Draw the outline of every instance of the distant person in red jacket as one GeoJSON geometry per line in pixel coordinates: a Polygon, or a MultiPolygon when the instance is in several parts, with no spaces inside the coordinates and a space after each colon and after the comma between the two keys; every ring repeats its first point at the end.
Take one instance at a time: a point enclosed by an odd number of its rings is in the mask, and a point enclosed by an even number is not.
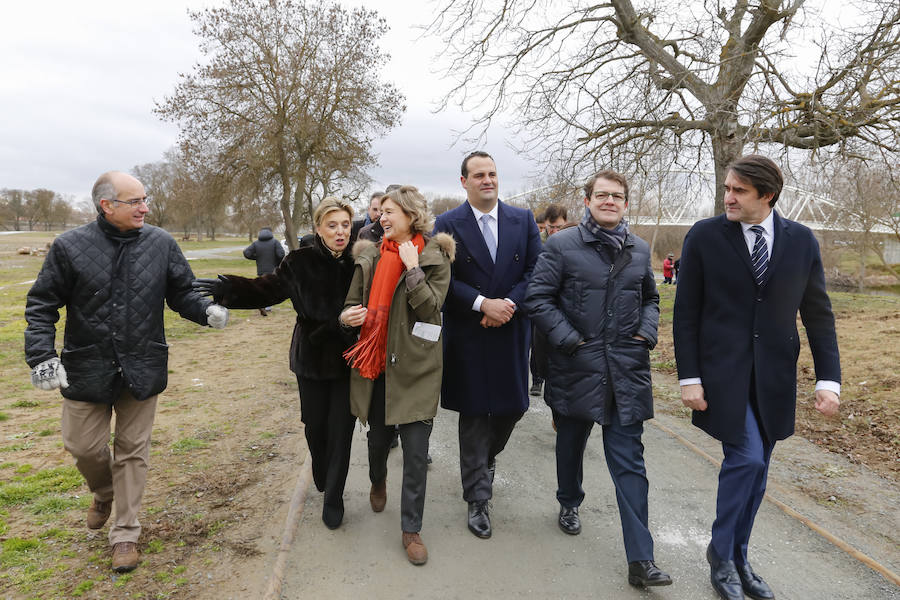
{"type": "Polygon", "coordinates": [[[672,284],[672,280],[674,267],[674,255],[671,253],[669,253],[666,258],[663,262],[663,275],[664,279],[663,283],[668,284],[672,284]]]}

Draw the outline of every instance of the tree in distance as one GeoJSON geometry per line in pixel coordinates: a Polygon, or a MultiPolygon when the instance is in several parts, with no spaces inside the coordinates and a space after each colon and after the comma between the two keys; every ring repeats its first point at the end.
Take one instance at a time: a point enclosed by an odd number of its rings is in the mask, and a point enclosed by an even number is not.
{"type": "Polygon", "coordinates": [[[285,224],[285,234],[292,249],[297,247],[297,231],[302,223],[309,220],[317,199],[336,192],[343,182],[357,182],[376,161],[371,142],[397,125],[404,109],[404,98],[394,86],[379,79],[388,56],[377,47],[388,26],[374,11],[361,8],[349,10],[336,4],[299,0],[231,0],[222,7],[190,12],[206,61],[182,76],[173,93],[155,106],[161,118],[180,123],[182,147],[205,148],[212,143],[217,150],[217,181],[243,178],[263,187],[272,182],[279,191],[277,203],[285,224]]]}

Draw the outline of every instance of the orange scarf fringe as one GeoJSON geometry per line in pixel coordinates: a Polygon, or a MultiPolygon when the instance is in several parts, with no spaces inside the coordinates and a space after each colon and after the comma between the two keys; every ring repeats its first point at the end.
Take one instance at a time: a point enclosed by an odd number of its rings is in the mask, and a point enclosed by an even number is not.
{"type": "MultiPolygon", "coordinates": [[[[392,297],[405,267],[399,256],[398,243],[384,238],[381,245],[381,256],[377,264],[370,291],[366,317],[361,329],[359,341],[346,351],[343,356],[351,367],[357,369],[362,377],[374,380],[386,369],[386,350],[389,314],[392,297]]],[[[421,255],[425,243],[422,234],[417,234],[411,239],[421,255]]]]}

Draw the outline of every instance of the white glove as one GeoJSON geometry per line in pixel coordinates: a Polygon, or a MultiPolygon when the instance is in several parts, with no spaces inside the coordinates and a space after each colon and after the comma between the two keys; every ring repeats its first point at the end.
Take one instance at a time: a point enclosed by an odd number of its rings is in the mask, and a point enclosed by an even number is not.
{"type": "Polygon", "coordinates": [[[209,326],[219,329],[223,329],[227,325],[229,313],[227,309],[217,304],[211,304],[206,310],[209,326]]]}
{"type": "Polygon", "coordinates": [[[59,358],[55,357],[43,362],[34,367],[31,374],[32,383],[36,388],[44,390],[52,390],[58,388],[68,388],[67,374],[59,358]]]}

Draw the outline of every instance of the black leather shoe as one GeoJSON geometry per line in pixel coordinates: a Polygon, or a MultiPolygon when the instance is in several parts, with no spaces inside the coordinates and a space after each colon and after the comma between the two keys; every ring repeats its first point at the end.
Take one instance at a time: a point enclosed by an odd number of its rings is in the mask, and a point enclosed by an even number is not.
{"type": "Polygon", "coordinates": [[[771,589],[765,581],[753,571],[749,564],[744,564],[736,567],[741,583],[743,591],[746,595],[755,600],[770,600],[774,599],[774,594],[771,589]]]}
{"type": "Polygon", "coordinates": [[[743,592],[739,576],[733,561],[729,560],[725,561],[720,560],[710,544],[707,549],[706,556],[711,568],[710,574],[710,578],[712,586],[721,598],[725,600],[744,600],[743,592]]]}
{"type": "Polygon", "coordinates": [[[634,586],[663,586],[672,584],[672,579],[668,574],[660,570],[651,559],[642,561],[634,561],[628,563],[628,583],[634,586]]]}
{"type": "Polygon", "coordinates": [[[333,530],[340,527],[344,514],[344,508],[342,500],[337,504],[332,506],[327,504],[323,506],[322,519],[327,528],[333,530]]]}
{"type": "Polygon", "coordinates": [[[542,383],[533,383],[529,391],[529,395],[532,396],[538,397],[542,395],[542,391],[543,385],[542,383]]]}
{"type": "Polygon", "coordinates": [[[488,500],[468,502],[468,529],[475,535],[480,538],[486,539],[491,537],[492,532],[488,508],[488,500]]]}
{"type": "Polygon", "coordinates": [[[560,506],[558,522],[560,529],[564,532],[571,535],[578,535],[581,531],[581,525],[578,513],[578,507],[568,507],[560,506]]]}

